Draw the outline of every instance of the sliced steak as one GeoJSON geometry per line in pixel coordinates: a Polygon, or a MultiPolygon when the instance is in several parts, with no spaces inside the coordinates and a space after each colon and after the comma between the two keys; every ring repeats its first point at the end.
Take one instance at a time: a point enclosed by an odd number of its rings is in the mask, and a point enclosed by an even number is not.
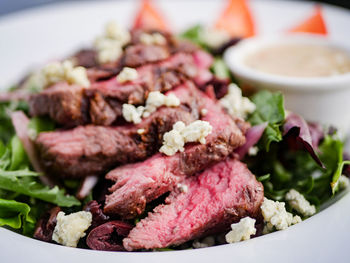
{"type": "Polygon", "coordinates": [[[75,61],[76,65],[85,67],[86,68],[91,68],[96,67],[98,66],[97,59],[97,54],[96,50],[92,49],[83,49],[79,51],[72,56],[75,61]]]}
{"type": "Polygon", "coordinates": [[[42,163],[48,171],[62,177],[70,177],[77,178],[84,177],[91,174],[102,174],[107,170],[116,166],[122,163],[129,163],[145,159],[156,152],[159,148],[162,141],[162,137],[164,133],[172,129],[173,124],[180,120],[189,123],[198,118],[199,109],[195,104],[195,100],[188,86],[181,86],[172,91],[182,100],[182,106],[175,108],[170,108],[164,107],[160,108],[149,117],[144,119],[139,125],[127,125],[115,127],[93,126],[91,125],[78,127],[72,130],[48,132],[40,133],[36,141],[41,157],[42,163]],[[145,129],[142,134],[137,133],[139,129],[145,129]]]}
{"type": "Polygon", "coordinates": [[[44,90],[39,94],[32,95],[29,101],[30,111],[33,115],[37,116],[48,115],[57,122],[69,126],[75,126],[80,125],[87,122],[88,117],[87,112],[88,107],[87,102],[84,97],[84,88],[76,85],[70,85],[66,83],[59,83],[49,88],[44,90]]]}
{"type": "Polygon", "coordinates": [[[202,170],[211,165],[223,160],[234,151],[234,149],[244,144],[245,140],[244,136],[231,117],[224,113],[220,106],[201,92],[196,90],[197,96],[201,98],[200,110],[205,107],[208,112],[202,119],[209,122],[213,128],[213,132],[206,137],[207,144],[194,143],[186,145],[184,152],[176,154],[172,156],[166,156],[159,153],[144,162],[119,167],[107,174],[106,178],[117,182],[110,190],[112,193],[106,197],[106,201],[104,211],[110,214],[117,214],[125,218],[131,218],[140,214],[144,211],[146,204],[163,194],[173,189],[178,182],[182,180],[184,176],[194,174],[202,170]]]}
{"type": "Polygon", "coordinates": [[[170,54],[167,47],[165,46],[152,45],[136,44],[137,45],[133,45],[126,48],[124,53],[121,59],[121,63],[123,66],[130,67],[137,67],[150,63],[152,63],[167,59],[170,55],[170,54]]]}
{"type": "Polygon", "coordinates": [[[173,88],[196,76],[197,69],[193,55],[179,53],[162,62],[155,64],[143,66],[137,69],[138,73],[138,79],[121,84],[114,77],[106,81],[92,83],[90,88],[86,89],[76,86],[70,86],[65,83],[60,83],[52,87],[46,89],[42,92],[31,96],[30,101],[30,113],[34,116],[39,116],[48,115],[58,123],[68,127],[73,127],[78,125],[91,123],[99,125],[112,125],[121,115],[121,108],[123,103],[138,104],[143,104],[150,91],[159,91],[164,92],[173,88]]]}
{"type": "Polygon", "coordinates": [[[260,206],[264,198],[263,187],[261,183],[257,181],[254,175],[247,169],[246,165],[236,160],[228,159],[217,164],[207,169],[200,175],[186,178],[181,184],[188,186],[187,192],[173,191],[167,199],[165,205],[160,205],[144,219],[139,222],[136,226],[123,241],[124,247],[129,251],[141,249],[145,249],[162,248],[174,245],[178,245],[188,241],[208,235],[222,232],[228,229],[232,223],[237,222],[243,217],[248,216],[253,217],[258,217],[260,212],[260,206]]]}

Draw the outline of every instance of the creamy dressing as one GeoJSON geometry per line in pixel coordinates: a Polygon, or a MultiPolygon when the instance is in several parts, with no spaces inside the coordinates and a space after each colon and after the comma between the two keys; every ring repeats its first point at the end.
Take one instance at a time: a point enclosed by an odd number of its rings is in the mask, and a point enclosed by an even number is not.
{"type": "Polygon", "coordinates": [[[281,44],[263,48],[247,56],[245,60],[246,65],[252,68],[263,72],[272,74],[296,77],[324,77],[344,74],[350,72],[350,57],[345,51],[329,47],[309,44],[281,44]]]}

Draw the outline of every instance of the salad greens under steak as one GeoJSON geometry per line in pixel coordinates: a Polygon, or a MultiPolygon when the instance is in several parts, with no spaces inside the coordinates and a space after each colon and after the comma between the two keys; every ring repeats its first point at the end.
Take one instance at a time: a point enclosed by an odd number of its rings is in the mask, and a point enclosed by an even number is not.
{"type": "MultiPolygon", "coordinates": [[[[19,138],[16,136],[9,117],[11,111],[19,109],[15,102],[11,104],[4,103],[0,105],[2,114],[0,127],[2,137],[0,143],[0,226],[8,226],[19,231],[28,236],[32,236],[36,222],[48,206],[52,204],[64,207],[80,206],[81,203],[75,197],[66,195],[66,191],[61,187],[56,186],[51,188],[42,184],[38,178],[39,174],[33,171],[27,155],[19,138]]],[[[52,130],[53,126],[53,122],[44,118],[32,118],[29,127],[37,133],[48,130],[52,130]]]]}
{"type": "MultiPolygon", "coordinates": [[[[292,127],[288,127],[290,113],[286,112],[282,94],[262,91],[251,97],[252,102],[256,105],[256,109],[248,118],[248,122],[254,127],[263,127],[263,133],[256,146],[256,154],[246,155],[244,161],[259,181],[263,183],[266,197],[278,201],[285,201],[285,194],[294,188],[319,209],[321,205],[332,199],[341,187],[338,182],[344,170],[344,165],[349,165],[350,161],[344,161],[344,142],[338,138],[335,131],[315,128],[315,124],[304,125],[304,120],[300,116],[294,118],[292,127]],[[305,139],[304,133],[308,133],[310,138],[305,139]]],[[[85,203],[93,197],[91,193],[85,200],[80,201],[74,197],[80,184],[80,180],[61,180],[52,188],[45,185],[39,179],[40,173],[34,172],[32,166],[21,142],[17,136],[11,122],[11,113],[18,110],[28,112],[28,105],[23,101],[12,101],[11,103],[0,103],[0,226],[4,226],[28,236],[32,236],[36,224],[42,213],[55,205],[59,206],[65,211],[80,211],[85,203]]],[[[184,32],[181,37],[190,40],[216,55],[215,60],[211,68],[212,71],[218,79],[233,79],[218,50],[214,50],[205,44],[201,36],[203,28],[198,25],[184,32]]],[[[54,130],[55,126],[54,122],[47,118],[40,118],[36,117],[31,119],[28,129],[33,138],[40,132],[54,130]]],[[[147,208],[145,213],[153,209],[152,203],[147,208]]],[[[287,206],[288,211],[295,213],[292,208],[287,206]]],[[[145,214],[134,220],[139,221],[145,214]]]]}

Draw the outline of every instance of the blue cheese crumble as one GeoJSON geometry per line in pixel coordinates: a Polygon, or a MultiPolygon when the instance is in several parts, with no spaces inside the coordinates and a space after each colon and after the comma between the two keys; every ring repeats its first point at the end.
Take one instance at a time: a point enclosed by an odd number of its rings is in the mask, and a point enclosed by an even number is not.
{"type": "Polygon", "coordinates": [[[164,134],[163,139],[163,144],[159,151],[169,156],[174,155],[177,151],[183,152],[185,143],[190,142],[199,142],[203,144],[207,143],[205,138],[212,132],[212,127],[209,122],[205,121],[197,120],[186,126],[182,121],[176,122],[173,126],[172,130],[164,134]]]}
{"type": "Polygon", "coordinates": [[[227,243],[234,243],[250,239],[251,236],[256,234],[256,230],[255,225],[256,220],[249,217],[244,217],[246,218],[239,219],[241,220],[237,223],[232,224],[231,227],[232,230],[226,234],[225,238],[227,243]]]}
{"type": "Polygon", "coordinates": [[[150,33],[142,33],[140,36],[140,41],[142,44],[149,45],[164,45],[166,44],[166,40],[164,36],[162,34],[155,32],[157,33],[148,34],[150,33]]]}
{"type": "Polygon", "coordinates": [[[134,105],[128,104],[123,104],[122,114],[125,120],[129,122],[134,122],[132,123],[137,124],[141,122],[142,117],[149,117],[151,113],[155,112],[157,108],[163,106],[172,107],[176,107],[180,105],[180,100],[173,94],[165,95],[157,91],[153,91],[155,92],[150,92],[146,101],[145,106],[140,106],[136,108],[134,105]]]}
{"type": "Polygon", "coordinates": [[[135,124],[137,124],[141,122],[141,117],[143,113],[144,109],[144,107],[143,106],[135,107],[134,105],[130,104],[123,104],[122,107],[122,114],[124,118],[127,122],[132,122],[135,124]]]}
{"type": "Polygon", "coordinates": [[[254,112],[256,108],[255,104],[248,99],[250,98],[244,97],[242,96],[242,92],[240,88],[236,85],[234,84],[230,84],[229,87],[228,92],[224,97],[220,99],[220,104],[225,108],[228,113],[229,114],[234,117],[239,117],[243,119],[244,119],[250,114],[254,112]]]}
{"type": "Polygon", "coordinates": [[[137,79],[138,77],[138,73],[136,69],[128,67],[124,67],[120,73],[118,74],[116,78],[119,83],[124,83],[128,81],[132,81],[137,79]]]}
{"type": "Polygon", "coordinates": [[[41,75],[41,82],[42,88],[47,87],[56,83],[64,81],[70,84],[76,84],[85,87],[91,86],[87,76],[87,72],[85,68],[80,66],[75,67],[73,61],[69,60],[66,60],[62,62],[53,62],[48,64],[42,68],[39,74],[41,75]]]}
{"type": "Polygon", "coordinates": [[[300,217],[301,216],[294,216],[290,213],[286,211],[284,202],[280,202],[271,200],[264,198],[264,202],[261,206],[261,211],[264,219],[265,225],[265,227],[263,233],[265,234],[273,231],[274,229],[279,230],[283,230],[294,224],[296,224],[302,221],[300,217]]]}
{"type": "Polygon", "coordinates": [[[308,200],[306,200],[304,196],[294,189],[292,189],[286,194],[285,198],[288,203],[290,206],[292,208],[302,215],[306,217],[308,217],[314,215],[316,212],[316,208],[315,206],[310,204],[308,200]]]}
{"type": "Polygon", "coordinates": [[[63,212],[59,212],[57,216],[57,223],[53,233],[52,240],[62,245],[72,247],[76,247],[80,239],[86,235],[85,232],[90,226],[92,221],[92,214],[89,212],[83,211],[78,212],[67,215],[63,212]]]}
{"type": "Polygon", "coordinates": [[[131,38],[129,31],[112,21],[106,24],[104,35],[97,37],[94,44],[97,51],[97,57],[99,62],[103,64],[104,63],[113,62],[117,60],[122,54],[122,49],[126,44],[130,42],[131,38]]]}

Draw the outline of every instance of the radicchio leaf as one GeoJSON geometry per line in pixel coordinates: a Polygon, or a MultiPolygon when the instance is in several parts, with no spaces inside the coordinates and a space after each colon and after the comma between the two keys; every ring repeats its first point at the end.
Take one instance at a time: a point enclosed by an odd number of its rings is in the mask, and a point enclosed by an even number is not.
{"type": "Polygon", "coordinates": [[[268,123],[267,122],[252,127],[247,130],[245,137],[246,135],[246,143],[242,146],[235,150],[237,151],[234,151],[238,154],[240,159],[241,159],[244,157],[251,147],[255,145],[260,139],[263,134],[264,131],[267,126],[268,123]]]}
{"type": "Polygon", "coordinates": [[[315,161],[315,162],[323,168],[325,168],[324,164],[321,161],[316,153],[315,148],[316,150],[319,139],[315,128],[312,133],[309,126],[305,120],[300,116],[294,113],[290,112],[287,116],[283,128],[283,136],[289,135],[292,140],[295,144],[300,143],[304,148],[304,149],[308,151],[311,156],[315,161]],[[314,139],[312,136],[313,133],[314,139]]]}
{"type": "Polygon", "coordinates": [[[51,242],[53,233],[57,222],[56,220],[57,214],[61,211],[60,207],[57,206],[48,211],[41,217],[37,223],[35,231],[33,236],[37,239],[48,242],[51,242]]]}

